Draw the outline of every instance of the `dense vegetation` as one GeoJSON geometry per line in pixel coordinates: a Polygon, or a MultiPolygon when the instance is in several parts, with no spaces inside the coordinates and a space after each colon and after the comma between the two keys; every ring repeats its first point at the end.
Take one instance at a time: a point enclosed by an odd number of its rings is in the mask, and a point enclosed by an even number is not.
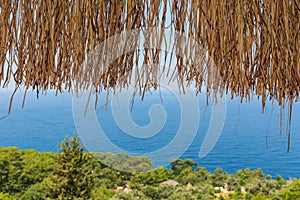
{"type": "Polygon", "coordinates": [[[80,144],[76,136],[70,139],[67,137],[61,145],[61,153],[43,153],[32,150],[20,150],[15,147],[4,148],[0,146],[0,199],[7,200],[20,199],[28,200],[57,199],[120,199],[126,200],[137,199],[167,199],[171,200],[180,199],[185,199],[189,200],[198,199],[270,199],[274,200],[285,199],[300,199],[300,180],[285,180],[279,176],[273,178],[269,175],[264,175],[261,169],[254,170],[246,169],[237,171],[236,174],[229,174],[218,168],[212,173],[208,172],[205,168],[196,166],[198,164],[190,160],[185,160],[175,159],[170,162],[170,168],[159,167],[150,171],[151,167],[151,160],[145,157],[132,157],[122,153],[117,154],[105,153],[90,154],[83,151],[83,147],[80,144]],[[175,180],[171,183],[178,183],[177,186],[161,183],[168,180],[175,180]],[[105,160],[106,165],[99,162],[95,157],[105,160]],[[114,169],[110,167],[114,165],[114,169]]]}

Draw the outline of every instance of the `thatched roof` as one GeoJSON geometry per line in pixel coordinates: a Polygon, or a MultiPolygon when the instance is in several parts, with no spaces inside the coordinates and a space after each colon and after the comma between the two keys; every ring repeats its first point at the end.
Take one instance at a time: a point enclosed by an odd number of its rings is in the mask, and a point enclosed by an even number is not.
{"type": "MultiPolygon", "coordinates": [[[[129,52],[107,65],[107,52],[114,51],[113,46],[107,47],[102,51],[102,62],[97,63],[97,68],[90,74],[85,72],[82,66],[86,53],[91,51],[98,45],[112,36],[126,30],[131,30],[144,27],[168,28],[193,38],[208,54],[213,61],[221,79],[217,86],[207,83],[206,88],[209,94],[213,91],[222,91],[249,101],[254,94],[261,97],[263,109],[267,99],[276,99],[281,106],[285,101],[290,105],[299,98],[300,74],[300,0],[240,0],[236,1],[220,0],[155,0],[151,1],[137,0],[68,0],[64,1],[54,0],[49,1],[33,0],[2,0],[0,4],[0,85],[6,87],[10,81],[14,81],[17,88],[24,86],[25,90],[32,88],[38,92],[50,89],[60,92],[65,91],[76,91],[81,88],[85,88],[90,85],[94,86],[94,93],[126,86],[130,81],[134,67],[142,63],[148,65],[137,74],[136,87],[143,92],[152,87],[157,88],[157,74],[161,69],[153,64],[166,61],[162,51],[146,48],[129,52]]],[[[188,43],[175,43],[175,52],[181,52],[181,56],[176,54],[176,64],[174,73],[169,73],[180,83],[184,80],[195,84],[196,92],[200,92],[205,81],[203,68],[190,61],[191,53],[188,49],[194,48],[188,43]]],[[[163,39],[154,34],[149,33],[145,43],[155,40],[158,46],[163,44],[163,39]]],[[[135,45],[135,40],[128,40],[122,48],[135,45]]]]}

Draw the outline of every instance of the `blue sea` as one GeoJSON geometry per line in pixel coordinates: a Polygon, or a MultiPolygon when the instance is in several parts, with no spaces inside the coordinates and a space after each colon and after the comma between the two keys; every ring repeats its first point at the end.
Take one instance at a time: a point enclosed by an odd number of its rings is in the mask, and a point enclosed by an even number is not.
{"type": "MultiPolygon", "coordinates": [[[[211,120],[211,105],[207,106],[205,95],[198,95],[199,117],[199,125],[195,137],[187,150],[183,152],[181,158],[190,158],[196,161],[199,166],[205,167],[212,172],[218,167],[229,173],[234,173],[240,169],[247,168],[254,169],[261,168],[265,174],[269,174],[273,176],[280,175],[286,178],[300,178],[300,103],[294,103],[291,128],[291,150],[287,153],[288,142],[285,132],[287,121],[287,107],[283,113],[283,131],[282,138],[280,138],[280,110],[277,102],[268,102],[263,113],[260,100],[256,97],[250,102],[240,104],[238,98],[226,97],[226,115],[223,128],[219,139],[211,152],[203,158],[199,158],[199,152],[211,120]]],[[[28,92],[25,103],[25,108],[21,108],[23,96],[22,92],[17,92],[14,98],[11,114],[0,121],[0,147],[16,146],[21,149],[34,149],[44,152],[50,151],[59,152],[59,143],[67,136],[71,136],[77,131],[72,112],[72,94],[65,93],[56,95],[50,91],[45,95],[40,95],[38,100],[35,93],[28,92]]],[[[152,123],[149,111],[153,105],[161,105],[167,118],[162,129],[151,137],[137,138],[124,133],[119,124],[115,122],[111,104],[106,105],[105,95],[100,95],[95,112],[100,125],[109,141],[120,148],[137,155],[158,150],[171,143],[179,128],[181,117],[180,103],[176,97],[169,93],[159,95],[155,93],[147,93],[143,102],[138,95],[133,105],[127,104],[131,120],[140,127],[146,127],[152,123]]],[[[0,117],[7,114],[11,91],[0,90],[0,117]]],[[[194,108],[186,105],[185,109],[191,109],[191,114],[194,108]]],[[[192,123],[194,118],[187,120],[192,123]]],[[[177,150],[173,148],[165,151],[177,150]]],[[[98,138],[89,138],[96,141],[98,138]]],[[[114,98],[110,94],[109,99],[114,98]]]]}

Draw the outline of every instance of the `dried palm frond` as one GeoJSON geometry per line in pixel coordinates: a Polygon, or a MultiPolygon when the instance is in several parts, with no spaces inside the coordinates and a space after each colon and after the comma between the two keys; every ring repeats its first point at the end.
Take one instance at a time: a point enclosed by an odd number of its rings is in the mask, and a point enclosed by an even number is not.
{"type": "MultiPolygon", "coordinates": [[[[52,89],[58,92],[65,90],[70,91],[73,86],[76,91],[93,84],[97,93],[106,90],[126,87],[132,77],[136,77],[135,87],[143,94],[151,87],[157,88],[158,63],[164,63],[163,70],[169,70],[167,65],[163,50],[149,48],[149,42],[155,43],[158,47],[164,44],[164,39],[162,35],[158,37],[156,33],[145,33],[145,48],[128,52],[117,58],[108,65],[109,55],[106,51],[115,51],[115,49],[134,49],[138,42],[129,38],[121,44],[112,44],[99,54],[98,67],[89,73],[83,71],[82,63],[86,60],[86,55],[104,41],[113,36],[125,30],[133,30],[143,27],[168,28],[193,38],[209,55],[222,79],[217,85],[208,83],[207,88],[208,95],[211,91],[221,90],[249,101],[251,96],[255,94],[262,98],[262,109],[267,99],[276,99],[281,106],[286,101],[290,105],[299,99],[300,79],[300,0],[235,0],[231,1],[227,0],[154,0],[150,1],[136,0],[67,0],[63,1],[55,0],[44,1],[36,0],[0,0],[0,85],[6,87],[12,76],[16,84],[16,88],[24,85],[26,89],[33,88],[38,92],[52,89]],[[142,63],[143,67],[132,74],[133,70],[142,63]]],[[[192,61],[191,57],[197,53],[190,43],[179,41],[180,37],[173,45],[176,53],[176,66],[175,71],[171,72],[173,78],[179,82],[179,87],[184,80],[195,83],[198,93],[203,86],[205,69],[192,61]]]]}

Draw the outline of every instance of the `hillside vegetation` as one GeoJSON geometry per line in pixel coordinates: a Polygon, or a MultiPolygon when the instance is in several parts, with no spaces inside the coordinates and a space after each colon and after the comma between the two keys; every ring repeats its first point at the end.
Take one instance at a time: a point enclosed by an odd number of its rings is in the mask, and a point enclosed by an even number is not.
{"type": "Polygon", "coordinates": [[[220,168],[215,169],[214,173],[211,173],[190,159],[184,160],[177,159],[171,160],[169,168],[159,167],[152,169],[151,160],[146,157],[133,157],[123,153],[114,154],[110,153],[98,153],[92,154],[85,152],[76,135],[72,138],[66,138],[60,147],[61,153],[38,152],[34,150],[20,150],[15,147],[0,147],[0,200],[12,200],[16,199],[27,200],[60,199],[100,199],[121,199],[125,200],[138,199],[148,200],[153,199],[165,199],[172,200],[183,199],[192,200],[201,199],[205,200],[212,199],[269,199],[273,200],[286,199],[300,199],[300,180],[296,179],[290,180],[285,180],[280,176],[272,177],[269,175],[264,175],[261,169],[252,170],[246,169],[239,170],[234,174],[229,174],[225,172],[220,168]],[[105,165],[97,160],[105,161],[105,165]]]}

